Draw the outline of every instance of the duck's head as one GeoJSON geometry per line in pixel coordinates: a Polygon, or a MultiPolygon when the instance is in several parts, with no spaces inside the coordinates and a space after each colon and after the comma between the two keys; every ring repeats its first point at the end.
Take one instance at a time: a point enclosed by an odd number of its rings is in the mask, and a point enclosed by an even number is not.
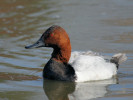
{"type": "Polygon", "coordinates": [[[64,47],[65,46],[66,48],[66,44],[69,44],[70,42],[69,36],[68,35],[65,30],[61,27],[56,25],[54,25],[52,26],[45,31],[37,42],[32,45],[27,46],[24,48],[29,49],[34,48],[45,47],[60,48],[62,48],[62,45],[64,47]]]}
{"type": "Polygon", "coordinates": [[[52,55],[54,58],[57,58],[58,55],[63,56],[64,52],[68,57],[66,58],[69,60],[71,52],[71,46],[69,37],[65,30],[61,27],[56,25],[54,25],[52,26],[45,31],[37,42],[31,45],[24,47],[27,49],[35,48],[44,47],[51,47],[55,50],[54,51],[52,55]]]}

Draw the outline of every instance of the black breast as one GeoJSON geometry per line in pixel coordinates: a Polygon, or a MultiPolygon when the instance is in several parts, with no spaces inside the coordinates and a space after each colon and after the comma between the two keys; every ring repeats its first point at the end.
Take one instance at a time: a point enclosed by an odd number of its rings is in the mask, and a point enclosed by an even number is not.
{"type": "Polygon", "coordinates": [[[76,77],[75,72],[73,68],[70,64],[66,64],[59,62],[56,61],[52,59],[50,60],[49,60],[47,64],[45,66],[43,72],[43,77],[49,79],[55,80],[68,81],[75,81],[76,77]]]}

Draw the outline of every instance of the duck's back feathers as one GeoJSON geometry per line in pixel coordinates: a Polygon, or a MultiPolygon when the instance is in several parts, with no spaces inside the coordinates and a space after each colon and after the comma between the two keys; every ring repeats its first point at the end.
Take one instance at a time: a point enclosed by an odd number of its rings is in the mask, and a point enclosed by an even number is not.
{"type": "Polygon", "coordinates": [[[90,51],[86,52],[79,52],[75,51],[77,52],[72,52],[72,53],[69,63],[71,63],[71,64],[74,69],[77,76],[77,80],[75,81],[80,82],[96,80],[102,80],[110,78],[115,75],[117,74],[117,66],[119,66],[115,63],[119,63],[118,64],[126,60],[126,56],[123,54],[118,54],[114,55],[111,59],[105,59],[105,57],[101,56],[97,53],[94,53],[90,51]],[[114,62],[111,61],[116,61],[114,62]]]}
{"type": "Polygon", "coordinates": [[[106,62],[102,57],[96,56],[92,56],[80,55],[72,64],[72,65],[75,70],[76,76],[77,74],[77,80],[75,81],[80,82],[90,81],[97,80],[102,80],[110,78],[114,75],[116,75],[117,72],[116,65],[112,63],[106,62]]]}

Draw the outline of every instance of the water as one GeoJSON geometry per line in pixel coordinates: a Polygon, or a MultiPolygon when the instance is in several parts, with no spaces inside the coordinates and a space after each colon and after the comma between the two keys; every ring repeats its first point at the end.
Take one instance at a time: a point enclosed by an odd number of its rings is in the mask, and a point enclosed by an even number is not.
{"type": "Polygon", "coordinates": [[[133,0],[34,0],[30,1],[26,0],[0,0],[0,100],[52,100],[113,100],[132,100],[133,98],[133,38],[133,0]],[[115,53],[122,52],[126,53],[128,57],[127,61],[121,65],[117,76],[111,79],[101,81],[80,83],[62,82],[46,80],[45,79],[43,83],[42,74],[43,67],[49,59],[53,49],[43,48],[27,50],[23,47],[34,42],[38,39],[45,30],[53,24],[61,25],[68,33],[70,37],[73,51],[85,51],[90,50],[101,53],[104,55],[110,56],[115,53]]]}

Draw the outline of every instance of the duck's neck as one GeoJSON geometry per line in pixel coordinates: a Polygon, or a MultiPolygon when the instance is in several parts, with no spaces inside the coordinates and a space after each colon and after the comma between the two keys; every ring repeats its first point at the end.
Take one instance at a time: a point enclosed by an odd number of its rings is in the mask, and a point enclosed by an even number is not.
{"type": "Polygon", "coordinates": [[[53,59],[59,62],[61,62],[67,64],[69,61],[71,54],[71,45],[67,45],[63,46],[59,48],[54,48],[54,51],[53,51],[51,59],[53,59]]]}

